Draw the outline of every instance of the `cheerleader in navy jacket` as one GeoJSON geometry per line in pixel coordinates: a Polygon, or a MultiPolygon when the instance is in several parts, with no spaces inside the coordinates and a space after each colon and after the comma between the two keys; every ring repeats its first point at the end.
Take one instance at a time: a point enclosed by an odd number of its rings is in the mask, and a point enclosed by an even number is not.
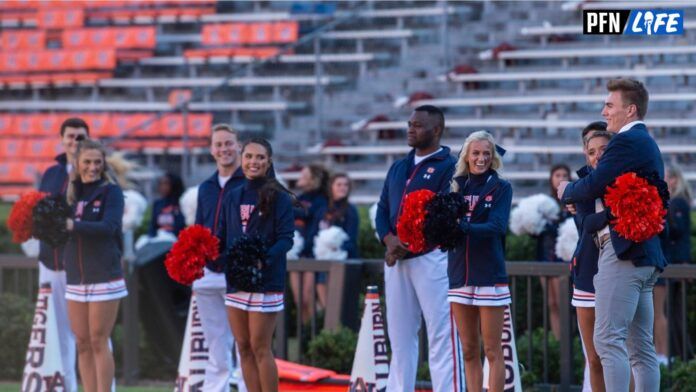
{"type": "MultiPolygon", "coordinates": [[[[231,191],[223,207],[219,233],[224,247],[228,247],[238,238],[245,234],[263,239],[268,247],[267,256],[262,267],[262,289],[258,292],[243,292],[228,283],[226,301],[228,317],[240,353],[244,378],[248,391],[274,391],[278,389],[278,375],[271,347],[272,338],[278,313],[284,308],[284,295],[286,275],[286,253],[292,248],[294,227],[293,220],[293,197],[277,180],[268,175],[272,168],[272,148],[269,142],[262,138],[253,138],[245,144],[242,150],[242,169],[246,178],[245,184],[231,191]]],[[[226,262],[233,263],[234,259],[226,262]]]]}
{"type": "MultiPolygon", "coordinates": [[[[573,292],[572,305],[576,307],[579,328],[589,371],[590,383],[593,391],[605,391],[605,386],[602,365],[595,348],[593,340],[595,316],[595,292],[593,279],[598,270],[599,249],[596,243],[595,233],[608,224],[608,218],[606,212],[595,213],[595,201],[587,201],[574,204],[575,213],[574,218],[579,234],[579,238],[572,262],[573,292]]],[[[584,142],[584,151],[588,165],[577,171],[579,178],[585,177],[596,166],[612,136],[608,131],[598,131],[591,134],[584,142]]]]}
{"type": "Polygon", "coordinates": [[[469,205],[467,216],[461,220],[460,226],[464,236],[462,244],[448,254],[448,266],[449,288],[448,297],[464,351],[467,391],[481,391],[483,374],[480,354],[479,331],[482,335],[485,353],[490,365],[489,391],[502,391],[504,387],[505,373],[501,339],[505,306],[511,302],[504,258],[504,242],[508,224],[512,198],[511,184],[499,177],[497,170],[503,166],[493,138],[486,130],[473,133],[466,139],[458,160],[451,190],[463,194],[469,205]]]}
{"type": "Polygon", "coordinates": [[[116,320],[120,299],[127,295],[121,262],[122,248],[122,219],[124,208],[124,197],[120,187],[111,181],[106,174],[106,152],[99,142],[84,139],[79,144],[76,156],[76,165],[66,198],[73,208],[73,217],[66,222],[71,235],[65,247],[65,266],[67,277],[66,296],[71,327],[77,339],[78,363],[83,386],[86,391],[110,391],[114,375],[114,365],[112,353],[109,347],[109,338],[116,320]]]}
{"type": "MultiPolygon", "coordinates": [[[[318,227],[321,230],[327,229],[332,226],[337,226],[344,230],[349,239],[344,242],[342,249],[346,251],[349,259],[354,259],[359,257],[358,246],[359,222],[359,216],[358,211],[355,206],[348,201],[352,185],[350,179],[346,173],[338,173],[331,176],[329,183],[331,197],[329,203],[318,211],[318,215],[320,219],[318,227]]],[[[327,289],[327,273],[317,273],[316,277],[317,281],[317,295],[321,306],[326,307],[327,289]]]]}
{"type": "MultiPolygon", "coordinates": [[[[303,258],[314,258],[313,246],[315,237],[319,230],[319,223],[322,217],[319,211],[325,209],[328,204],[328,190],[329,172],[320,164],[311,164],[303,167],[296,185],[303,192],[296,197],[299,205],[295,207],[295,228],[300,234],[304,240],[304,246],[299,255],[303,258]]],[[[316,274],[312,272],[290,272],[290,283],[296,306],[302,309],[302,322],[308,322],[314,310],[312,300],[316,284],[316,274]],[[299,304],[300,295],[300,280],[302,280],[302,304],[299,304]]]]}
{"type": "Polygon", "coordinates": [[[180,177],[172,173],[167,173],[159,179],[158,188],[161,198],[154,202],[148,235],[151,237],[157,236],[158,230],[163,230],[178,236],[179,232],[185,227],[185,220],[179,205],[179,200],[184,190],[183,182],[180,177]]]}

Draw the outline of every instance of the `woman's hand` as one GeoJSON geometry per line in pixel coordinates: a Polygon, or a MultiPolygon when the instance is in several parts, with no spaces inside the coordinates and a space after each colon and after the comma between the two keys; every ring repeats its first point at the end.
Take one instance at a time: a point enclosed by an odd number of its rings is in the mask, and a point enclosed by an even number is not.
{"type": "Polygon", "coordinates": [[[69,217],[66,221],[66,227],[68,231],[73,231],[74,227],[74,221],[71,219],[69,217]]]}

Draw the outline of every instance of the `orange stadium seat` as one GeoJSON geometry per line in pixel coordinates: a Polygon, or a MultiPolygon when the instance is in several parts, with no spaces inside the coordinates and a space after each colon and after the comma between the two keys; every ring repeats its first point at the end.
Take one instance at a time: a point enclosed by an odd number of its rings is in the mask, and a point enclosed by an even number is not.
{"type": "Polygon", "coordinates": [[[160,123],[162,128],[161,130],[161,134],[166,137],[175,137],[183,135],[183,123],[180,114],[167,114],[161,119],[160,123]]]}
{"type": "Polygon", "coordinates": [[[25,144],[23,150],[23,157],[30,159],[41,159],[48,160],[53,158],[62,152],[62,145],[59,138],[32,138],[24,140],[25,144]]]}
{"type": "Polygon", "coordinates": [[[0,164],[0,182],[13,183],[34,183],[42,169],[46,167],[46,164],[19,162],[4,162],[0,164]]]}
{"type": "Polygon", "coordinates": [[[41,30],[6,30],[0,34],[1,38],[0,45],[3,51],[24,50],[40,50],[45,48],[46,32],[41,30]]]}
{"type": "MultiPolygon", "coordinates": [[[[115,135],[120,136],[125,135],[127,132],[132,130],[135,126],[139,124],[137,118],[132,114],[111,114],[111,126],[115,135]]],[[[130,136],[133,134],[131,133],[126,136],[130,136]]]]}
{"type": "Polygon", "coordinates": [[[84,25],[84,10],[79,8],[67,9],[50,8],[48,9],[39,9],[38,16],[38,27],[44,29],[58,29],[72,27],[79,27],[84,25]]]}
{"type": "Polygon", "coordinates": [[[214,48],[194,49],[184,50],[184,56],[188,58],[205,58],[219,56],[233,57],[236,56],[245,56],[257,58],[263,58],[275,56],[280,52],[280,49],[275,47],[259,47],[255,48],[214,48]]]}
{"type": "Polygon", "coordinates": [[[208,137],[212,126],[212,115],[208,113],[194,113],[188,115],[188,128],[189,136],[194,137],[208,137]]]}
{"type": "Polygon", "coordinates": [[[249,39],[248,43],[255,44],[268,44],[272,42],[273,38],[273,25],[270,23],[255,23],[250,26],[249,39]]]}
{"type": "Polygon", "coordinates": [[[13,134],[21,136],[30,135],[35,135],[35,130],[39,127],[38,123],[39,119],[38,116],[30,115],[18,115],[15,119],[15,131],[13,134]]]}
{"type": "Polygon", "coordinates": [[[90,134],[95,137],[113,137],[118,135],[116,128],[112,126],[111,121],[111,117],[109,114],[99,113],[94,113],[90,114],[77,114],[74,116],[82,118],[86,121],[90,128],[90,134]]]}
{"type": "Polygon", "coordinates": [[[116,67],[116,57],[114,49],[103,49],[101,50],[48,50],[31,52],[20,52],[14,53],[0,52],[1,61],[0,62],[0,72],[14,73],[32,71],[36,72],[47,71],[83,70],[90,69],[111,70],[116,67]]]}
{"type": "Polygon", "coordinates": [[[8,136],[13,134],[14,129],[15,115],[7,113],[2,113],[0,116],[0,136],[8,136]]]}
{"type": "Polygon", "coordinates": [[[273,36],[272,41],[278,43],[289,43],[297,41],[299,34],[299,24],[295,21],[290,22],[277,22],[273,24],[273,36]]]}
{"type": "Polygon", "coordinates": [[[0,156],[4,161],[9,159],[13,161],[20,157],[25,155],[24,149],[25,147],[24,139],[16,138],[4,138],[0,140],[0,156]]]}
{"type": "Polygon", "coordinates": [[[50,136],[54,136],[59,134],[59,130],[60,124],[63,119],[56,115],[52,114],[33,114],[38,119],[35,121],[36,127],[33,133],[35,135],[50,136]]]}

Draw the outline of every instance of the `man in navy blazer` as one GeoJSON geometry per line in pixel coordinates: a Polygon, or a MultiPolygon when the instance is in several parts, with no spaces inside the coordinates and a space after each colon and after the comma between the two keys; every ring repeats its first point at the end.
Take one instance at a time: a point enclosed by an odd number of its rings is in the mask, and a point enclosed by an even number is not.
{"type": "MultiPolygon", "coordinates": [[[[628,391],[631,368],[635,377],[635,391],[659,391],[660,375],[653,340],[653,322],[654,318],[652,290],[659,273],[664,269],[666,262],[657,235],[639,244],[618,236],[611,226],[607,226],[597,231],[596,238],[600,248],[597,273],[594,278],[596,293],[596,312],[594,342],[603,366],[606,389],[610,391],[628,391]]],[[[609,92],[601,115],[607,120],[607,130],[616,133],[608,145],[596,169],[585,177],[572,183],[564,182],[560,184],[558,191],[559,198],[566,204],[587,201],[595,201],[595,212],[605,211],[602,200],[608,186],[619,176],[627,172],[655,172],[664,178],[664,166],[660,151],[655,141],[649,134],[643,121],[648,105],[648,93],[642,83],[628,79],[615,79],[606,84],[609,92]]]]}

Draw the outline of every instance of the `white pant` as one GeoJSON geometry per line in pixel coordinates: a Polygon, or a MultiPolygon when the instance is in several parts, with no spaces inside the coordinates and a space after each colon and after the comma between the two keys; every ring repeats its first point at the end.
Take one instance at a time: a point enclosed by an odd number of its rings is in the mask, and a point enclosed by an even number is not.
{"type": "Polygon", "coordinates": [[[392,352],[387,391],[392,392],[410,392],[415,389],[421,316],[425,319],[429,346],[429,365],[434,392],[464,391],[463,370],[461,353],[452,342],[458,342],[458,337],[451,321],[449,304],[447,298],[449,284],[447,274],[447,253],[436,250],[430,253],[407,260],[399,260],[394,267],[385,267],[385,284],[388,333],[392,352]]]}
{"type": "Polygon", "coordinates": [[[53,300],[55,306],[56,322],[60,344],[60,348],[63,370],[65,378],[66,392],[77,392],[76,363],[76,343],[74,335],[71,329],[67,311],[67,302],[65,297],[66,291],[66,275],[65,271],[54,271],[49,269],[39,262],[39,285],[46,283],[51,285],[53,300]]]}
{"type": "MultiPolygon", "coordinates": [[[[234,345],[234,339],[228,322],[225,304],[226,282],[224,273],[217,273],[205,268],[203,277],[194,282],[192,288],[195,294],[205,339],[208,345],[208,362],[206,368],[203,390],[207,392],[229,391],[230,378],[234,376],[236,369],[240,368],[239,354],[236,349],[236,360],[233,364],[231,353],[234,345]]],[[[240,371],[238,382],[238,391],[243,392],[247,391],[240,371]]]]}

